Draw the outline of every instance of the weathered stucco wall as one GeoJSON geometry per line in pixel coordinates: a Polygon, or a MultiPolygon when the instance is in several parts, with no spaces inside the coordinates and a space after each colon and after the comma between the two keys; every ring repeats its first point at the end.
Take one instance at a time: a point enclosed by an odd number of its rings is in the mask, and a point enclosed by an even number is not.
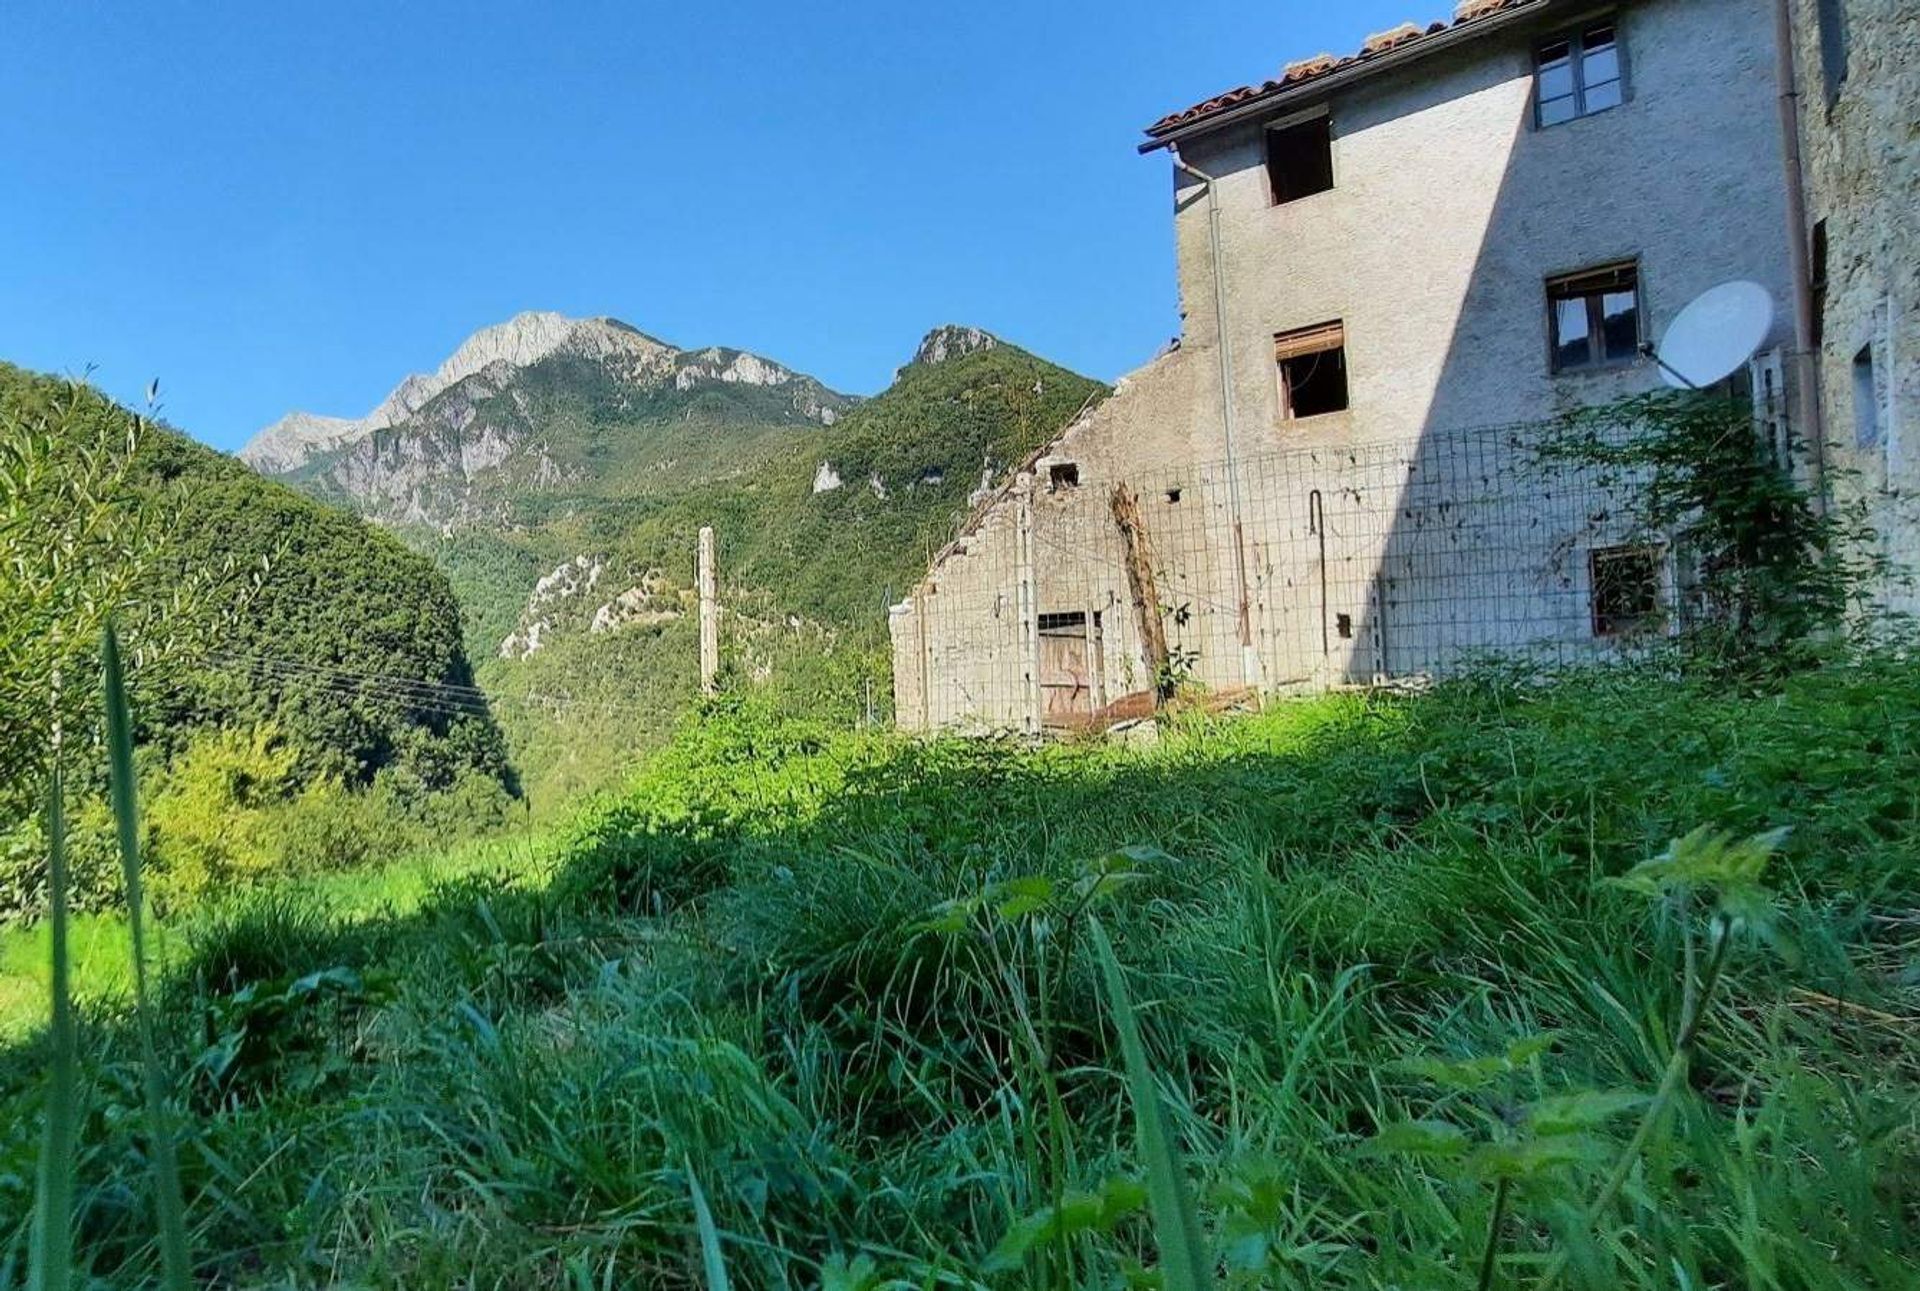
{"type": "MultiPolygon", "coordinates": [[[[1244,449],[1390,439],[1539,418],[1566,402],[1593,403],[1659,383],[1651,363],[1599,373],[1549,372],[1545,280],[1551,275],[1638,257],[1649,340],[1698,292],[1730,278],[1752,278],[1772,291],[1779,309],[1773,344],[1789,340],[1790,294],[1769,0],[1646,0],[1616,14],[1626,60],[1627,101],[1612,110],[1542,129],[1532,125],[1532,50],[1554,27],[1494,35],[1353,89],[1331,101],[1335,188],[1286,205],[1270,205],[1260,124],[1196,140],[1184,153],[1201,170],[1219,177],[1231,341],[1244,449]],[[1275,333],[1338,318],[1346,323],[1351,413],[1283,423],[1271,349],[1275,333]]],[[[1215,336],[1204,196],[1197,180],[1176,171],[1178,258],[1188,349],[1210,347],[1215,336]]]]}
{"type": "Polygon", "coordinates": [[[1036,728],[1042,720],[1040,616],[1087,614],[1087,681],[1099,701],[1148,685],[1108,496],[1119,480],[1136,486],[1154,539],[1171,642],[1195,678],[1213,687],[1315,685],[1445,668],[1478,651],[1525,645],[1595,650],[1587,553],[1620,540],[1606,498],[1511,473],[1524,445],[1472,429],[1526,422],[1660,384],[1651,363],[1560,376],[1550,372],[1546,279],[1617,260],[1639,261],[1644,335],[1652,340],[1693,295],[1732,277],[1760,281],[1779,304],[1771,345],[1789,340],[1789,271],[1768,0],[1642,0],[1616,13],[1626,55],[1628,98],[1619,108],[1541,130],[1532,126],[1532,49],[1551,27],[1494,34],[1331,98],[1335,188],[1284,206],[1271,205],[1260,123],[1196,139],[1184,156],[1218,180],[1239,480],[1238,505],[1227,477],[1204,187],[1173,171],[1183,339],[1075,425],[977,522],[893,616],[897,713],[903,727],[1036,728]],[[1346,326],[1350,410],[1303,420],[1284,420],[1273,354],[1276,333],[1338,319],[1346,326]],[[1055,462],[1077,467],[1077,488],[1052,483],[1055,462]],[[1239,587],[1245,583],[1248,651],[1241,646],[1239,587]]]}
{"type": "MultiPolygon", "coordinates": [[[[1820,361],[1823,420],[1836,500],[1865,502],[1889,559],[1909,572],[1920,572],[1920,332],[1920,9],[1908,0],[1842,0],[1846,72],[1830,99],[1823,69],[1822,32],[1815,0],[1800,0],[1796,7],[1802,138],[1809,220],[1824,224],[1827,253],[1820,361]],[[1854,366],[1861,355],[1870,355],[1873,383],[1870,392],[1854,366]]],[[[1910,579],[1895,578],[1888,598],[1895,608],[1920,613],[1920,595],[1910,579]]]]}

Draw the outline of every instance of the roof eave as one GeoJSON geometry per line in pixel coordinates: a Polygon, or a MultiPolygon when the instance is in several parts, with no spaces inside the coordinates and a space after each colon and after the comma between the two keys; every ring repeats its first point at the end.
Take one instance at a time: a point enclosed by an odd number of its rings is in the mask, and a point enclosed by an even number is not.
{"type": "Polygon", "coordinates": [[[1142,155],[1302,102],[1314,100],[1363,80],[1399,69],[1431,54],[1436,54],[1525,22],[1547,8],[1558,7],[1564,0],[1531,0],[1516,7],[1427,36],[1420,37],[1387,52],[1274,91],[1154,134],[1136,147],[1142,155]]]}

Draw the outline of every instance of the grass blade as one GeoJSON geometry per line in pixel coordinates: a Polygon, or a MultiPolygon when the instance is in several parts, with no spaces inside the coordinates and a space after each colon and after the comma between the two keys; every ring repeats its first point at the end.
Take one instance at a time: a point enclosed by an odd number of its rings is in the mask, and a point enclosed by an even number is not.
{"type": "Polygon", "coordinates": [[[1110,1011],[1120,1037],[1139,1140],[1139,1150],[1147,1176],[1149,1204],[1160,1249],[1160,1266],[1166,1291],[1198,1291],[1209,1284],[1208,1263],[1203,1249],[1197,1213],[1187,1189],[1184,1166],[1174,1146],[1120,968],[1106,933],[1098,920],[1089,916],[1089,926],[1100,963],[1110,1011]]]}
{"type": "Polygon", "coordinates": [[[117,635],[109,622],[103,640],[103,682],[109,757],[111,800],[127,898],[133,960],[136,1022],[141,1046],[159,1244],[162,1255],[165,1285],[171,1291],[187,1291],[191,1284],[184,1210],[166,1079],[158,1055],[148,988],[144,922],[144,904],[140,868],[138,814],[132,754],[131,722],[117,635]]]}
{"type": "Polygon", "coordinates": [[[50,1056],[45,1111],[45,1134],[39,1167],[29,1262],[28,1291],[66,1291],[72,1284],[72,1215],[75,1186],[74,1155],[79,1106],[77,1040],[71,1000],[68,925],[69,882],[62,779],[57,761],[50,777],[46,815],[49,852],[49,923],[51,946],[50,1056]]]}
{"type": "Polygon", "coordinates": [[[729,1291],[729,1281],[721,1251],[719,1236],[706,1198],[689,1157],[686,1161],[686,1172],[698,1230],[708,1291],[729,1291]]]}

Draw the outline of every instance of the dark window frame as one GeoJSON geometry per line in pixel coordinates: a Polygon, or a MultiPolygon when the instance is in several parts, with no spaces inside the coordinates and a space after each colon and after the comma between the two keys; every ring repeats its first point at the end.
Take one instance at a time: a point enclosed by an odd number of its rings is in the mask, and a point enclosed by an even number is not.
{"type": "Polygon", "coordinates": [[[1054,462],[1049,464],[1048,472],[1049,492],[1056,492],[1066,489],[1077,489],[1081,482],[1078,462],[1054,462]]]}
{"type": "Polygon", "coordinates": [[[1619,21],[1612,16],[1591,21],[1535,46],[1533,54],[1533,121],[1536,129],[1546,129],[1590,117],[1622,106],[1631,99],[1628,57],[1619,21]],[[1571,88],[1568,94],[1543,98],[1543,75],[1558,60],[1545,57],[1549,52],[1564,46],[1571,88]],[[1599,55],[1603,48],[1611,50],[1616,64],[1614,77],[1589,80],[1588,60],[1599,55]],[[1547,105],[1571,99],[1572,115],[1548,121],[1547,105]],[[1591,93],[1612,86],[1615,91],[1612,100],[1593,107],[1589,102],[1591,93]],[[1592,39],[1599,32],[1609,33],[1606,43],[1592,39]]]}
{"type": "Polygon", "coordinates": [[[1554,374],[1591,372],[1630,366],[1639,359],[1646,336],[1646,314],[1643,284],[1637,259],[1612,263],[1552,277],[1546,281],[1549,369],[1554,374]],[[1634,337],[1629,351],[1619,354],[1608,354],[1605,321],[1606,297],[1623,293],[1629,281],[1633,297],[1634,337]],[[1586,307],[1586,336],[1588,355],[1584,361],[1566,362],[1562,357],[1559,303],[1582,299],[1586,307]]]}
{"type": "Polygon", "coordinates": [[[1352,385],[1344,319],[1325,322],[1275,334],[1275,377],[1278,387],[1279,409],[1283,422],[1302,422],[1349,412],[1352,407],[1352,385]],[[1339,405],[1304,413],[1297,410],[1295,365],[1311,360],[1314,369],[1330,356],[1338,366],[1339,405]]]}
{"type": "Polygon", "coordinates": [[[1589,614],[1592,636],[1598,640],[1615,640],[1636,635],[1661,621],[1667,600],[1666,551],[1659,543],[1629,542],[1589,548],[1587,553],[1589,614]],[[1643,566],[1631,579],[1603,572],[1607,566],[1626,567],[1630,563],[1643,566]],[[1632,605],[1605,604],[1607,597],[1623,589],[1634,597],[1632,605]]]}
{"type": "Polygon", "coordinates": [[[1264,165],[1268,181],[1270,207],[1286,206],[1335,189],[1338,185],[1333,155],[1333,134],[1330,112],[1319,111],[1269,124],[1262,130],[1264,165]],[[1304,191],[1287,192],[1293,185],[1282,185],[1282,159],[1275,146],[1282,140],[1308,131],[1316,132],[1313,144],[1316,149],[1323,144],[1325,152],[1324,172],[1317,170],[1305,182],[1304,191]]]}

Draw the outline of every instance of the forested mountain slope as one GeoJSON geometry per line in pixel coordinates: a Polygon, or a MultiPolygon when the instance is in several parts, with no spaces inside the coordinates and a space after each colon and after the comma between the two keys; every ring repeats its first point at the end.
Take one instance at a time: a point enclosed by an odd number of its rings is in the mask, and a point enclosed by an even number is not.
{"type": "MultiPolygon", "coordinates": [[[[603,570],[574,608],[583,628],[604,608],[617,615],[616,597],[653,576],[675,585],[689,582],[698,527],[715,526],[722,550],[722,582],[738,591],[765,592],[785,611],[839,627],[879,623],[888,594],[911,581],[970,509],[971,501],[1061,427],[1105,387],[1014,347],[961,329],[938,329],[890,387],[757,468],[732,478],[620,497],[536,496],[522,499],[510,512],[510,523],[483,538],[462,530],[427,545],[452,573],[476,626],[499,627],[509,606],[496,599],[531,572],[549,576],[577,557],[603,570]],[[978,348],[961,350],[943,343],[950,334],[980,337],[978,348]]],[[[547,619],[546,639],[568,626],[567,614],[545,614],[552,601],[520,601],[519,637],[473,641],[474,653],[525,654],[531,623],[547,619]]]]}
{"type": "Polygon", "coordinates": [[[605,781],[611,767],[658,741],[694,694],[697,631],[691,612],[697,530],[709,524],[719,533],[727,669],[762,686],[795,686],[810,709],[848,714],[886,705],[885,607],[966,514],[972,502],[1105,388],[971,327],[934,328],[885,392],[857,402],[770,361],[729,349],[678,350],[614,320],[525,315],[472,337],[433,377],[410,378],[361,423],[286,421],[263,433],[242,455],[314,496],[377,518],[445,569],[466,618],[466,646],[541,802],[605,781]]]}
{"type": "MultiPolygon", "coordinates": [[[[58,664],[65,689],[79,694],[97,677],[98,627],[111,612],[127,634],[143,761],[161,770],[194,749],[222,790],[242,807],[263,766],[272,767],[272,786],[256,786],[261,800],[325,782],[349,793],[381,781],[392,803],[401,808],[461,783],[488,785],[495,795],[512,785],[502,732],[476,691],[461,635],[459,607],[443,574],[393,535],[269,480],[165,426],[140,421],[89,388],[0,364],[0,422],[9,468],[3,490],[10,548],[20,562],[0,600],[0,636],[9,644],[7,702],[6,725],[22,737],[9,771],[14,815],[30,801],[49,732],[33,676],[58,664]],[[61,639],[58,658],[36,644],[61,639]]],[[[77,730],[69,773],[84,790],[92,771],[86,731],[77,730]]]]}

